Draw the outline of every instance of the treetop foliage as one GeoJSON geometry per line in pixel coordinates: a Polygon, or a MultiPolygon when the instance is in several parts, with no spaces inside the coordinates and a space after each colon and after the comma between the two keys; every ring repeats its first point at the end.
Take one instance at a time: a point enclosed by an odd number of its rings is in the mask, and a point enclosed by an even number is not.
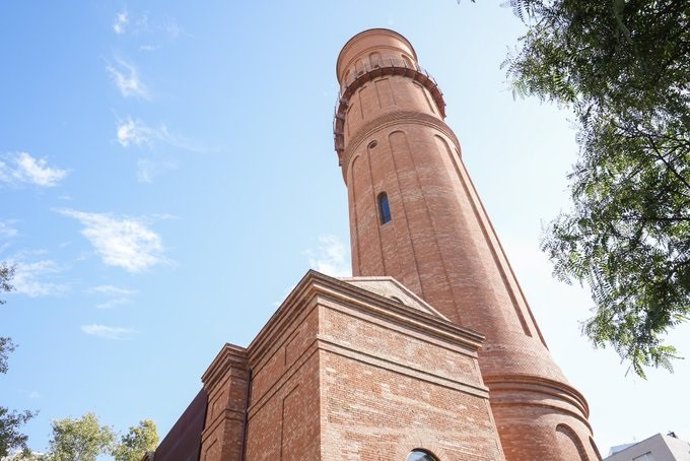
{"type": "MultiPolygon", "coordinates": [[[[11,282],[15,272],[15,267],[4,262],[0,262],[0,293],[13,291],[14,288],[11,282]]],[[[0,374],[6,373],[8,369],[7,361],[8,357],[8,353],[14,351],[15,346],[10,337],[0,337],[0,374]]],[[[4,299],[0,298],[0,305],[5,303],[4,299]]]]}
{"type": "MultiPolygon", "coordinates": [[[[11,281],[15,273],[15,266],[7,264],[6,262],[0,262],[0,293],[5,292],[11,292],[14,288],[11,281]]],[[[4,304],[6,302],[0,297],[0,304],[4,304]]]]}
{"type": "Polygon", "coordinates": [[[38,458],[44,461],[94,461],[103,455],[111,455],[115,461],[140,461],[147,452],[155,450],[158,444],[158,437],[156,425],[152,420],[141,420],[137,426],[130,427],[127,433],[122,436],[119,441],[116,441],[116,435],[112,428],[100,424],[96,414],[88,413],[79,418],[66,418],[53,421],[52,426],[52,434],[48,454],[38,458]]]}
{"type": "Polygon", "coordinates": [[[95,414],[88,413],[78,419],[68,418],[53,421],[52,426],[53,435],[50,441],[50,445],[48,461],[95,461],[100,454],[108,453],[115,437],[112,429],[107,426],[101,426],[95,414]]]}
{"type": "Polygon", "coordinates": [[[141,461],[144,454],[150,451],[154,451],[158,445],[159,439],[156,425],[154,421],[150,420],[141,420],[137,426],[130,427],[128,432],[121,437],[120,443],[115,446],[111,453],[116,461],[141,461]]]}
{"type": "Polygon", "coordinates": [[[30,419],[34,416],[34,413],[27,411],[21,412],[11,411],[4,407],[0,406],[0,459],[8,455],[11,451],[19,448],[25,451],[28,451],[27,443],[28,437],[20,432],[19,428],[30,419]]]}
{"type": "Polygon", "coordinates": [[[577,281],[590,287],[595,306],[593,315],[582,328],[596,346],[611,345],[640,377],[647,366],[661,366],[671,369],[671,359],[677,358],[676,349],[664,343],[668,329],[687,320],[690,313],[690,2],[675,0],[589,0],[510,0],[515,12],[529,27],[517,53],[506,60],[507,70],[519,95],[533,95],[571,108],[577,117],[580,153],[570,177],[573,208],[557,217],[548,228],[541,246],[554,264],[554,275],[567,282],[577,281]]]}

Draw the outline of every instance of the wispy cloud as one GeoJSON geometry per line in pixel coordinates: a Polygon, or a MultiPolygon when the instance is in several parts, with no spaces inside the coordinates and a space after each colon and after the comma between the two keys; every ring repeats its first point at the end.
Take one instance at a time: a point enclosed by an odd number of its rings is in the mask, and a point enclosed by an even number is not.
{"type": "Polygon", "coordinates": [[[126,28],[129,22],[129,15],[127,9],[123,9],[115,15],[115,19],[113,25],[113,30],[116,34],[121,35],[126,32],[126,28]]]}
{"type": "Polygon", "coordinates": [[[155,178],[162,174],[164,171],[173,170],[177,168],[177,164],[170,161],[157,161],[144,158],[137,159],[137,180],[141,183],[153,183],[155,178]]]}
{"type": "Polygon", "coordinates": [[[108,296],[130,296],[137,293],[137,291],[131,289],[113,286],[114,285],[100,285],[92,288],[89,291],[93,293],[100,294],[108,296]]]}
{"type": "Polygon", "coordinates": [[[143,183],[152,183],[154,177],[158,171],[155,166],[154,162],[148,159],[137,159],[137,178],[138,182],[143,183]]]}
{"type": "Polygon", "coordinates": [[[180,26],[174,18],[170,18],[162,23],[161,28],[167,35],[170,40],[176,40],[184,32],[180,26]]]}
{"type": "Polygon", "coordinates": [[[151,126],[138,119],[129,116],[124,119],[118,120],[117,125],[117,139],[121,146],[127,148],[132,146],[153,148],[157,142],[181,149],[196,152],[201,152],[205,150],[194,142],[171,133],[165,124],[161,124],[157,127],[151,126]]]}
{"type": "Polygon", "coordinates": [[[114,308],[118,306],[127,304],[131,303],[131,299],[122,297],[124,298],[116,298],[105,301],[96,305],[96,308],[105,310],[114,308]]]}
{"type": "Polygon", "coordinates": [[[58,185],[67,175],[68,171],[59,168],[49,167],[45,159],[36,158],[25,152],[6,156],[7,162],[0,160],[0,182],[11,183],[25,183],[45,187],[53,187],[58,185]]]}
{"type": "Polygon", "coordinates": [[[319,244],[316,249],[311,249],[306,252],[309,258],[309,263],[311,268],[320,272],[333,276],[346,276],[351,275],[351,270],[348,258],[348,252],[344,244],[338,237],[331,235],[323,235],[318,238],[319,244]]]}
{"type": "Polygon", "coordinates": [[[159,43],[163,41],[173,42],[185,32],[175,18],[151,18],[148,14],[132,12],[125,8],[115,14],[113,21],[113,31],[118,35],[130,35],[140,39],[145,39],[149,42],[139,46],[139,49],[143,51],[154,51],[161,47],[159,44],[151,44],[150,42],[159,43]]]}
{"type": "Polygon", "coordinates": [[[129,117],[126,119],[118,122],[117,129],[117,137],[118,141],[123,147],[148,145],[151,146],[154,139],[158,138],[158,133],[153,129],[149,127],[140,120],[135,120],[129,117]]]}
{"type": "Polygon", "coordinates": [[[10,238],[14,237],[18,234],[18,230],[12,226],[10,222],[6,221],[0,221],[0,237],[5,238],[10,238]]]}
{"type": "Polygon", "coordinates": [[[184,32],[175,18],[168,18],[162,19],[150,18],[148,14],[144,13],[142,14],[132,13],[127,9],[123,9],[115,14],[112,28],[115,33],[119,35],[128,34],[139,37],[146,36],[150,39],[166,39],[170,41],[174,41],[184,32]]]}
{"type": "Polygon", "coordinates": [[[144,44],[139,46],[139,50],[148,52],[152,52],[155,51],[160,48],[158,45],[146,44],[144,44]]]}
{"type": "Polygon", "coordinates": [[[12,282],[15,288],[16,293],[23,294],[32,297],[52,296],[64,294],[69,288],[65,285],[44,280],[51,277],[63,270],[52,260],[43,260],[33,262],[17,261],[10,261],[10,264],[15,264],[15,273],[12,282]]]}
{"type": "Polygon", "coordinates": [[[118,340],[130,339],[134,335],[138,333],[138,331],[130,328],[117,327],[98,324],[92,324],[90,325],[82,325],[81,329],[83,333],[105,339],[118,340]]]}
{"type": "Polygon", "coordinates": [[[56,186],[66,175],[68,171],[60,169],[48,167],[45,159],[37,159],[25,152],[21,152],[16,161],[18,168],[15,173],[20,181],[29,182],[41,186],[49,187],[56,186]]]}
{"type": "Polygon", "coordinates": [[[150,94],[146,85],[142,82],[138,71],[134,65],[122,59],[116,59],[115,65],[108,64],[106,68],[112,80],[124,97],[128,97],[133,96],[145,99],[150,99],[150,94]]]}
{"type": "Polygon", "coordinates": [[[96,305],[96,308],[101,309],[110,309],[122,305],[131,303],[131,296],[137,293],[137,291],[125,288],[118,287],[111,285],[100,285],[89,290],[89,292],[112,298],[96,305]]]}
{"type": "Polygon", "coordinates": [[[57,210],[62,214],[79,220],[84,227],[81,233],[89,240],[106,265],[123,268],[129,272],[140,272],[165,261],[164,254],[164,248],[160,236],[147,227],[146,223],[141,220],[127,217],[117,217],[104,213],[91,213],[68,209],[57,210]]]}

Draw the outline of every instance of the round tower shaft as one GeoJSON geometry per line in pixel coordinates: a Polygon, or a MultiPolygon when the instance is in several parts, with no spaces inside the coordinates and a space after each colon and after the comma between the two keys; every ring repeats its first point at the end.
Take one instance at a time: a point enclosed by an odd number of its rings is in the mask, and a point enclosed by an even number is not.
{"type": "Polygon", "coordinates": [[[462,160],[459,141],[445,122],[445,105],[442,94],[433,78],[419,66],[416,54],[410,42],[398,33],[385,29],[371,29],[358,34],[348,41],[338,57],[337,67],[340,95],[335,118],[335,146],[348,190],[353,276],[389,275],[400,281],[457,324],[477,330],[487,337],[479,358],[482,376],[490,391],[490,402],[507,460],[597,460],[598,456],[591,435],[586,401],[578,391],[571,387],[553,360],[462,160]]]}

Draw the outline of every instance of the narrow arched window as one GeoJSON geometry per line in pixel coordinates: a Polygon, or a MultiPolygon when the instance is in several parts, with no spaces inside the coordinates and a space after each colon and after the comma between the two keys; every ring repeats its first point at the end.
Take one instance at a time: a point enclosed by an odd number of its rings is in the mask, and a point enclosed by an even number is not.
{"type": "Polygon", "coordinates": [[[380,222],[381,224],[385,224],[391,221],[391,214],[390,207],[387,195],[385,192],[381,192],[378,196],[378,203],[380,222]]]}
{"type": "Polygon", "coordinates": [[[369,56],[370,63],[372,67],[372,68],[376,68],[381,67],[381,57],[380,53],[376,52],[372,52],[369,56]]]}
{"type": "Polygon", "coordinates": [[[401,55],[403,60],[403,64],[405,67],[412,68],[414,69],[415,67],[410,59],[405,55],[401,55]]]}
{"type": "Polygon", "coordinates": [[[438,461],[435,457],[425,450],[415,449],[407,457],[406,461],[438,461]]]}

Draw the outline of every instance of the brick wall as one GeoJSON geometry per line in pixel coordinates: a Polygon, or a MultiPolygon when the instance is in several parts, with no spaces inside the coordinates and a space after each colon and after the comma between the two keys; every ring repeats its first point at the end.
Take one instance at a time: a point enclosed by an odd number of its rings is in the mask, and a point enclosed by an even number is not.
{"type": "Polygon", "coordinates": [[[242,461],[245,430],[245,419],[249,380],[249,369],[247,363],[247,353],[245,349],[237,346],[226,344],[210,366],[202,378],[205,390],[208,394],[208,402],[205,425],[202,434],[200,461],[242,461]]]}

